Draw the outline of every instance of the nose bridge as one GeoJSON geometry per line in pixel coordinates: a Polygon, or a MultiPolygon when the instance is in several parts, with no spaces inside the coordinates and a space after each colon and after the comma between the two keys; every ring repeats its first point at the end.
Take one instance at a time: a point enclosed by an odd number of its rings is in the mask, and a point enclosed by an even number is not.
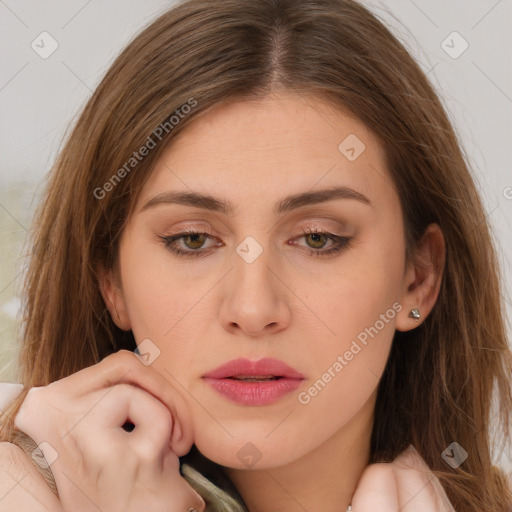
{"type": "Polygon", "coordinates": [[[225,286],[221,311],[221,320],[225,328],[230,329],[236,326],[247,334],[254,336],[265,333],[270,329],[279,330],[287,324],[290,316],[279,280],[274,276],[275,270],[271,268],[273,255],[269,245],[269,237],[265,234],[253,236],[248,236],[237,245],[233,257],[233,267],[225,286]]]}
{"type": "Polygon", "coordinates": [[[234,261],[233,279],[235,288],[243,288],[244,294],[247,292],[246,287],[258,289],[260,288],[267,289],[272,286],[269,278],[272,274],[268,267],[271,266],[271,258],[272,256],[267,236],[263,234],[253,236],[248,236],[241,241],[235,249],[236,254],[234,261]]]}

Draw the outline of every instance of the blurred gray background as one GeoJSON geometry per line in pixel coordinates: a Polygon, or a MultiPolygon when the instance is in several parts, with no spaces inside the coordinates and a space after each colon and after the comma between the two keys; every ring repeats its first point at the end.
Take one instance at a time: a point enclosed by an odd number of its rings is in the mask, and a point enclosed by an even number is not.
{"type": "MultiPolygon", "coordinates": [[[[0,115],[1,120],[0,151],[0,381],[17,382],[17,370],[20,280],[26,260],[23,256],[28,226],[43,183],[68,127],[120,50],[133,36],[173,2],[160,0],[60,0],[0,0],[0,115]]],[[[512,2],[508,0],[396,0],[385,2],[372,0],[364,2],[387,24],[418,60],[438,91],[459,135],[483,197],[498,247],[504,280],[507,288],[505,297],[510,330],[512,303],[510,296],[512,244],[512,57],[512,2]]],[[[512,471],[511,454],[503,454],[501,463],[512,471]]]]}

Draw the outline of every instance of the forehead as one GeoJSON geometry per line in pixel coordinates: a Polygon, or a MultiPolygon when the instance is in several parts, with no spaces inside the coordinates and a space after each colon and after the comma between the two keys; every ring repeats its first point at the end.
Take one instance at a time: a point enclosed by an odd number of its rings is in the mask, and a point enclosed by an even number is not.
{"type": "Polygon", "coordinates": [[[251,153],[269,152],[275,155],[285,154],[287,158],[292,158],[293,154],[281,150],[289,148],[298,155],[305,154],[313,157],[338,155],[339,150],[338,145],[346,136],[353,134],[366,145],[371,153],[380,152],[380,148],[376,138],[362,122],[350,114],[317,96],[307,96],[289,92],[280,92],[271,94],[259,100],[242,100],[223,103],[203,113],[175,138],[172,144],[172,153],[179,153],[195,142],[200,144],[207,150],[217,154],[225,154],[235,159],[238,154],[246,156],[251,153]]]}
{"type": "Polygon", "coordinates": [[[159,159],[139,198],[139,206],[151,196],[169,190],[190,190],[222,196],[235,206],[239,203],[272,197],[276,200],[286,194],[341,185],[354,188],[378,203],[387,203],[399,200],[386,167],[383,149],[377,137],[357,118],[317,96],[308,96],[291,93],[275,93],[259,100],[241,100],[224,103],[199,115],[175,138],[159,159]]]}

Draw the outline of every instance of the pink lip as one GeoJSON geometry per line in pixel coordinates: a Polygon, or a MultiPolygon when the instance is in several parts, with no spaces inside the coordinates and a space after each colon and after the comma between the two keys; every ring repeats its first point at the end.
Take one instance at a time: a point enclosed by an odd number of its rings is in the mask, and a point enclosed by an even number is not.
{"type": "Polygon", "coordinates": [[[282,362],[275,359],[266,358],[255,361],[239,358],[224,364],[212,371],[205,374],[202,378],[218,392],[227,398],[235,402],[253,406],[269,404],[275,402],[287,394],[298,388],[305,377],[299,372],[282,362]],[[234,379],[241,376],[248,377],[277,377],[276,380],[254,382],[237,380],[234,379]]]}
{"type": "Polygon", "coordinates": [[[239,358],[230,361],[205,374],[204,377],[216,379],[221,379],[229,377],[236,377],[241,375],[250,376],[268,376],[283,377],[293,379],[304,379],[304,375],[278,360],[269,358],[264,358],[254,362],[244,358],[239,358]]]}

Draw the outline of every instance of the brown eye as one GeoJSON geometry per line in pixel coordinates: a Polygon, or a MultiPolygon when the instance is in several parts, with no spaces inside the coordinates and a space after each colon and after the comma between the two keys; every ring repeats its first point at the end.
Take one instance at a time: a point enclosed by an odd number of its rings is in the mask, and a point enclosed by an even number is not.
{"type": "MultiPolygon", "coordinates": [[[[334,256],[348,247],[352,239],[353,238],[333,234],[320,228],[315,230],[302,227],[303,232],[300,238],[304,239],[309,249],[307,251],[311,256],[322,257],[334,256]],[[325,247],[330,242],[327,249],[325,247]]],[[[294,245],[304,246],[295,242],[294,245]]]]}
{"type": "MultiPolygon", "coordinates": [[[[214,240],[215,238],[212,234],[204,232],[187,231],[170,236],[159,236],[166,248],[177,256],[190,257],[192,258],[202,256],[211,251],[212,247],[203,247],[208,239],[214,240]]],[[[218,246],[223,245],[220,243],[215,245],[218,246]]]]}
{"type": "Polygon", "coordinates": [[[194,233],[196,234],[191,234],[183,237],[182,239],[187,248],[192,249],[198,249],[202,247],[208,237],[205,233],[194,233]],[[187,240],[191,240],[190,245],[187,242],[187,240]]]}
{"type": "Polygon", "coordinates": [[[327,241],[327,237],[322,233],[310,233],[303,236],[305,237],[307,241],[308,239],[312,241],[312,244],[308,243],[312,248],[316,249],[320,249],[325,246],[325,245],[327,241]]]}

